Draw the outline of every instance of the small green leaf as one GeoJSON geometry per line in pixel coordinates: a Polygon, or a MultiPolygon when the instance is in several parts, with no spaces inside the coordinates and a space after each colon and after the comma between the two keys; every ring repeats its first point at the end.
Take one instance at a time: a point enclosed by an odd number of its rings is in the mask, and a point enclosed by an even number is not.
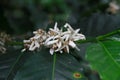
{"type": "Polygon", "coordinates": [[[102,79],[103,80],[119,80],[120,78],[120,42],[118,41],[106,41],[102,42],[98,41],[98,43],[96,43],[89,47],[87,51],[87,55],[86,57],[88,61],[89,59],[92,68],[98,71],[99,72],[102,79]]]}

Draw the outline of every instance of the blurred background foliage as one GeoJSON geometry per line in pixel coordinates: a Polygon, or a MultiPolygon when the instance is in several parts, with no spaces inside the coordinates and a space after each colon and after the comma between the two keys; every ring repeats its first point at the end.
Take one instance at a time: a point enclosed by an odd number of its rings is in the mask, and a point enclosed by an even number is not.
{"type": "MultiPolygon", "coordinates": [[[[107,33],[111,31],[119,28],[120,24],[120,18],[119,11],[115,12],[117,13],[108,12],[107,10],[109,7],[109,3],[113,1],[114,0],[3,0],[1,1],[0,2],[0,31],[4,31],[10,34],[24,34],[28,32],[31,32],[39,28],[47,29],[47,27],[53,27],[56,21],[60,24],[58,25],[62,25],[67,22],[71,24],[74,28],[75,25],[75,28],[81,28],[81,32],[88,36],[96,36],[98,35],[107,33]]],[[[120,0],[116,0],[117,5],[119,5],[120,0]]]]}

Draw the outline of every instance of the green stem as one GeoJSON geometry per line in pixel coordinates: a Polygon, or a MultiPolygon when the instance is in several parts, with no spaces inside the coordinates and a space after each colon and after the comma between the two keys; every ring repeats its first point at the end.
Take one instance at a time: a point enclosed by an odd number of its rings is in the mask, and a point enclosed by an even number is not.
{"type": "Polygon", "coordinates": [[[116,34],[120,33],[120,30],[116,30],[116,31],[111,32],[107,34],[99,36],[98,37],[89,39],[76,41],[76,43],[84,43],[93,42],[97,42],[97,40],[101,41],[108,37],[109,37],[116,34]]]}
{"type": "Polygon", "coordinates": [[[55,70],[56,58],[56,52],[53,56],[53,63],[52,76],[52,80],[54,80],[55,74],[55,70]]]}
{"type": "Polygon", "coordinates": [[[76,43],[83,43],[94,42],[96,41],[96,38],[91,38],[89,39],[76,41],[76,43]]]}
{"type": "Polygon", "coordinates": [[[6,45],[23,45],[23,42],[7,42],[6,45]]]}
{"type": "Polygon", "coordinates": [[[120,33],[120,30],[115,30],[117,31],[114,31],[110,33],[100,36],[96,37],[97,40],[102,40],[113,35],[120,33]]]}

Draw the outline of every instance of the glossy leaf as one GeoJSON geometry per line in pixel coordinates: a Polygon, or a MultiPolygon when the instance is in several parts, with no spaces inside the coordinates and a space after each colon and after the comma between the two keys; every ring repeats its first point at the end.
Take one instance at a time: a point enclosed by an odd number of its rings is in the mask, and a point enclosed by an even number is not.
{"type": "MultiPolygon", "coordinates": [[[[7,77],[11,68],[12,68],[12,64],[13,65],[20,54],[20,50],[16,50],[12,49],[11,50],[7,50],[7,53],[4,54],[0,53],[0,80],[5,80],[7,77]]],[[[14,71],[11,72],[15,73],[15,69],[14,71]]]]}
{"type": "Polygon", "coordinates": [[[91,61],[90,62],[91,67],[99,72],[102,79],[103,80],[119,80],[120,78],[120,42],[118,41],[106,41],[102,42],[98,41],[98,43],[96,43],[89,47],[89,49],[87,51],[87,57],[86,55],[87,60],[91,61]]]}
{"type": "Polygon", "coordinates": [[[83,68],[80,63],[80,62],[75,59],[71,54],[67,54],[65,53],[61,54],[57,53],[53,55],[50,55],[48,50],[42,50],[42,51],[34,53],[32,53],[32,55],[28,58],[27,59],[27,60],[17,73],[14,79],[15,80],[86,80],[88,79],[84,76],[83,72],[83,68]]]}

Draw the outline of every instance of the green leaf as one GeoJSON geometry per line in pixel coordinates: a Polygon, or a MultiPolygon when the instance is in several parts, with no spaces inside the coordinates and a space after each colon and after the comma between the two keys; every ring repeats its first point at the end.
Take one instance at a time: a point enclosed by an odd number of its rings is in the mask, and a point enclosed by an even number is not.
{"type": "MultiPolygon", "coordinates": [[[[11,68],[12,68],[12,64],[13,65],[20,54],[20,50],[15,50],[12,48],[8,49],[7,48],[7,53],[4,54],[0,53],[0,80],[5,80],[8,75],[11,68]],[[11,49],[11,50],[10,51],[10,49],[11,49]]],[[[15,73],[15,69],[14,71],[11,72],[14,73],[15,73]]],[[[8,80],[8,79],[7,78],[7,80],[8,80]]]]}
{"type": "Polygon", "coordinates": [[[87,79],[84,75],[83,68],[79,61],[78,61],[70,54],[62,53],[64,54],[55,53],[54,55],[50,55],[48,50],[44,49],[43,49],[39,52],[38,52],[31,54],[31,56],[27,58],[26,62],[22,66],[18,71],[14,79],[15,80],[87,80],[87,79]]]}
{"type": "Polygon", "coordinates": [[[120,78],[120,42],[118,41],[114,41],[108,40],[110,41],[104,41],[102,42],[98,41],[98,43],[96,43],[89,47],[87,51],[87,55],[86,57],[88,61],[89,59],[92,68],[98,71],[99,72],[102,79],[103,80],[119,80],[120,78]]]}

